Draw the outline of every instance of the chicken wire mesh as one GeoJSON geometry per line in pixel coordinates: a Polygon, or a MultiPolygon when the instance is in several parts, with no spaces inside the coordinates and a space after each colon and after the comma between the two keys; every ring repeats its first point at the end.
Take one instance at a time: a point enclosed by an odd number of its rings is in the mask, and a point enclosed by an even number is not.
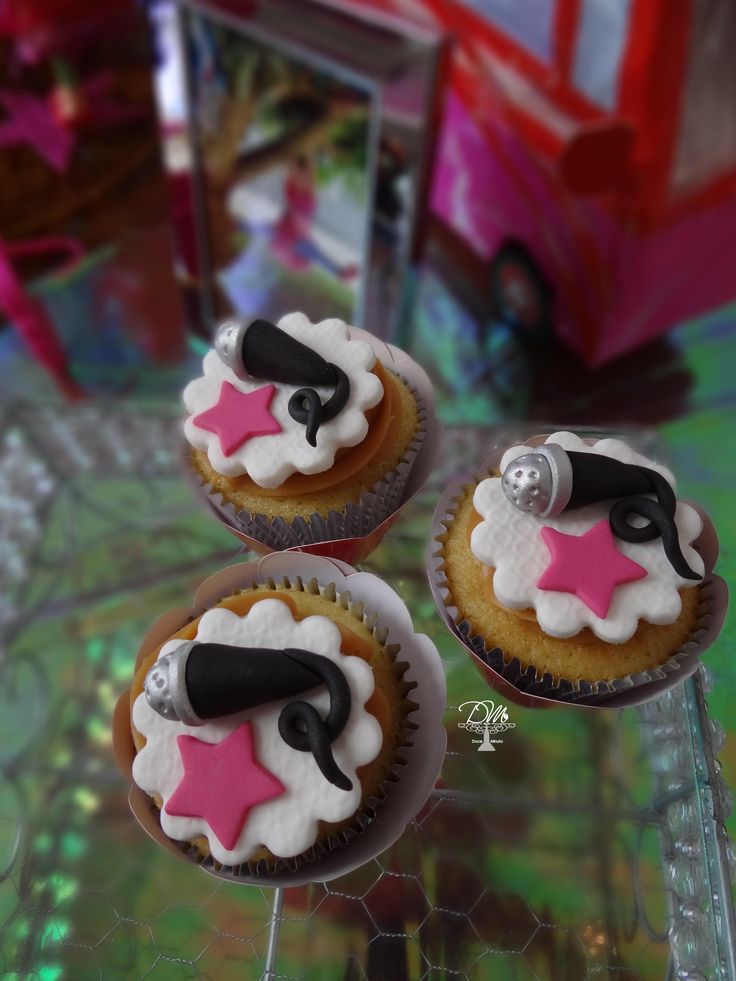
{"type": "Polygon", "coordinates": [[[436,491],[462,465],[480,459],[489,434],[468,428],[448,433],[441,472],[366,565],[401,589],[420,628],[435,638],[445,662],[451,701],[447,711],[448,753],[440,780],[427,804],[393,847],[351,874],[330,882],[277,891],[220,882],[160,851],[135,825],[110,749],[110,718],[117,695],[130,681],[133,657],[143,632],[164,609],[187,602],[199,580],[237,554],[234,540],[198,508],[176,470],[177,426],[173,415],[141,406],[13,408],[0,445],[0,700],[0,954],[3,977],[55,981],[62,978],[491,978],[734,978],[729,845],[722,827],[731,803],[716,762],[725,733],[705,712],[706,674],[647,706],[616,713],[507,708],[513,725],[490,750],[464,726],[461,704],[493,695],[436,616],[424,579],[423,553],[436,491]]]}

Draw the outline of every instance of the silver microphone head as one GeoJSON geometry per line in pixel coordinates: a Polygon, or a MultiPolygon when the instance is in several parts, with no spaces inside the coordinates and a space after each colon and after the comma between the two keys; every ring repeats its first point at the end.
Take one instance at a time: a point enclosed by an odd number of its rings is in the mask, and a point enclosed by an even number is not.
{"type": "Polygon", "coordinates": [[[502,477],[502,487],[507,498],[517,509],[534,514],[543,515],[549,504],[552,492],[552,476],[549,464],[545,456],[537,453],[521,455],[508,465],[502,477]]]}
{"type": "Polygon", "coordinates": [[[243,347],[243,341],[250,325],[248,322],[240,320],[229,320],[223,322],[217,327],[214,338],[214,348],[222,362],[232,370],[239,379],[246,380],[250,377],[243,363],[242,353],[243,347]]]}
{"type": "Polygon", "coordinates": [[[186,686],[186,662],[190,652],[196,641],[186,641],[173,651],[161,657],[151,666],[144,680],[144,691],[146,699],[153,710],[169,721],[180,721],[188,725],[200,725],[204,723],[193,710],[186,686]]]}
{"type": "Polygon", "coordinates": [[[555,444],[545,444],[532,453],[524,454],[509,463],[502,476],[502,486],[507,499],[519,510],[544,517],[557,515],[563,510],[569,501],[572,489],[572,469],[570,460],[563,448],[555,444]]]}

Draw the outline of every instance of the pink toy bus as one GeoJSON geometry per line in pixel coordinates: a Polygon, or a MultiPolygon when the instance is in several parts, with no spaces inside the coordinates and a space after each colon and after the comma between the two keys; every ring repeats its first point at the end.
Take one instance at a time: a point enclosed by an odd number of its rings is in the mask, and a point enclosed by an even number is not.
{"type": "Polygon", "coordinates": [[[599,364],[657,336],[671,326],[736,298],[736,6],[732,0],[415,0],[379,0],[381,8],[434,24],[455,40],[433,185],[432,206],[463,265],[484,281],[488,299],[497,316],[533,336],[552,331],[590,364],[599,364]]]}

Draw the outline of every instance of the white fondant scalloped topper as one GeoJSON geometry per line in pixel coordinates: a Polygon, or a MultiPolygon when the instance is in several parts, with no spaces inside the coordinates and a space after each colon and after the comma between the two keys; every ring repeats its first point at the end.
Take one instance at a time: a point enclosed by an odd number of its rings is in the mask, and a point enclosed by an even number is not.
{"type": "MultiPolygon", "coordinates": [[[[262,844],[278,857],[292,857],[306,851],[318,839],[318,821],[337,822],[350,818],[359,808],[362,788],[356,774],[357,768],[375,759],[382,745],[382,731],[375,717],[366,711],[365,704],[375,688],[371,667],[360,657],[341,654],[339,629],[331,619],[317,614],[295,622],[286,602],[269,598],[258,601],[244,617],[224,608],[208,610],[199,621],[196,639],[203,642],[278,649],[295,648],[319,653],[339,665],[351,690],[351,708],[347,724],[331,747],[336,763],[352,782],[352,790],[345,791],[326,781],[311,753],[294,750],[279,736],[278,717],[290,699],[284,699],[195,726],[165,719],[151,708],[143,693],[134,701],[132,723],[146,738],[146,744],[133,761],[133,779],[148,795],[161,795],[164,806],[160,815],[162,831],[177,841],[190,841],[205,834],[214,859],[229,866],[246,862],[262,844]],[[185,774],[177,737],[184,734],[209,743],[221,743],[246,722],[250,722],[256,761],[283,785],[285,793],[251,807],[234,848],[228,849],[221,843],[206,819],[169,814],[165,807],[185,774]]],[[[323,687],[299,696],[325,715],[329,706],[329,693],[323,687]]],[[[177,648],[181,642],[174,640],[163,645],[159,658],[177,648]]]]}
{"type": "MultiPolygon", "coordinates": [[[[665,555],[661,539],[643,543],[615,542],[617,550],[647,571],[645,577],[615,587],[606,617],[599,617],[578,595],[537,586],[551,562],[550,551],[541,533],[542,528],[550,528],[567,535],[582,536],[608,517],[610,502],[591,504],[551,517],[541,517],[516,509],[504,494],[500,476],[480,481],[474,495],[474,507],[483,520],[473,529],[470,548],[477,559],[494,569],[493,590],[499,602],[509,609],[533,609],[542,630],[556,638],[572,637],[587,625],[600,638],[609,643],[623,643],[634,634],[640,619],[656,624],[674,623],[681,611],[679,589],[697,584],[678,575],[665,555]]],[[[590,446],[574,433],[560,432],[547,437],[546,443],[555,443],[567,450],[605,455],[626,463],[638,464],[656,470],[675,488],[674,476],[665,468],[641,456],[619,439],[603,439],[590,446]]],[[[704,561],[691,546],[702,530],[702,520],[697,511],[686,503],[678,502],[675,517],[681,549],[687,562],[696,573],[703,574],[704,561]]],[[[534,452],[534,446],[520,445],[506,450],[500,466],[502,474],[509,463],[523,454],[534,452]]]]}
{"type": "MultiPolygon", "coordinates": [[[[288,408],[290,397],[302,386],[276,383],[267,409],[282,431],[251,436],[228,454],[224,454],[219,435],[195,424],[195,418],[217,405],[225,381],[240,393],[255,392],[271,384],[269,379],[240,379],[221,360],[214,350],[208,351],[203,362],[203,375],[189,383],[184,390],[183,399],[189,414],[184,426],[187,439],[192,446],[206,452],[212,466],[218,473],[231,477],[246,474],[260,486],[266,488],[279,487],[292,473],[313,474],[320,473],[332,467],[337,450],[358,445],[367,436],[368,428],[365,412],[380,403],[384,387],[372,371],[376,360],[375,353],[367,342],[350,338],[348,324],[333,317],[313,325],[303,313],[292,313],[281,318],[277,326],[342,369],[350,380],[350,396],[345,406],[335,418],[320,425],[316,446],[310,446],[305,437],[305,427],[291,417],[288,408]]],[[[333,393],[323,388],[315,387],[323,400],[333,393]]]]}

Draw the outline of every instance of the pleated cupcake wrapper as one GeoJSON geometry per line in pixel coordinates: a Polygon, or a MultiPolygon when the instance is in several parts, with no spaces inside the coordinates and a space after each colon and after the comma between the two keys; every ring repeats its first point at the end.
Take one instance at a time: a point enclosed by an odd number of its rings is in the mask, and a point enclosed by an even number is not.
{"type": "Polygon", "coordinates": [[[276,590],[296,591],[322,596],[338,604],[368,628],[379,645],[385,646],[394,663],[397,678],[402,681],[407,710],[399,730],[395,757],[388,774],[379,785],[377,792],[363,802],[349,825],[319,842],[298,856],[253,862],[244,862],[237,866],[222,865],[210,855],[204,857],[195,844],[169,839],[160,827],[159,809],[151,798],[134,785],[134,791],[146,798],[151,820],[155,822],[161,835],[184,857],[219,878],[235,880],[263,876],[270,876],[286,871],[295,872],[307,864],[316,861],[360,835],[375,819],[393,784],[398,781],[400,772],[406,761],[402,753],[413,745],[413,733],[417,727],[409,718],[417,709],[416,703],[406,697],[417,685],[402,680],[409,666],[407,662],[397,660],[401,645],[387,643],[389,631],[378,623],[378,615],[367,611],[364,603],[351,601],[349,592],[339,592],[334,582],[323,586],[314,577],[306,581],[300,576],[275,579],[268,577],[258,584],[276,590]]]}
{"type": "MultiPolygon", "coordinates": [[[[521,691],[530,694],[537,695],[563,702],[587,702],[591,704],[599,704],[607,699],[641,686],[668,679],[676,674],[700,652],[702,638],[710,633],[709,626],[714,603],[714,577],[707,577],[700,586],[700,599],[696,623],[690,637],[681,648],[664,663],[646,671],[607,681],[590,682],[584,679],[570,680],[555,677],[548,673],[540,675],[533,666],[524,668],[516,657],[506,660],[503,651],[497,647],[489,649],[481,636],[472,634],[471,625],[464,619],[455,624],[460,635],[467,646],[485,663],[521,691]]],[[[459,617],[458,609],[448,606],[455,616],[459,617]]]]}
{"type": "MultiPolygon", "coordinates": [[[[472,627],[452,602],[451,588],[445,574],[443,553],[445,536],[467,494],[484,478],[496,475],[494,463],[486,461],[472,482],[456,483],[450,486],[440,500],[433,518],[428,559],[428,571],[435,600],[443,605],[448,626],[467,649],[486,665],[525,695],[571,704],[594,707],[648,685],[659,694],[661,683],[677,683],[679,674],[683,680],[695,670],[697,659],[710,645],[720,631],[725,610],[725,587],[720,577],[708,574],[699,586],[699,600],[696,623],[687,641],[664,663],[646,671],[628,675],[608,681],[589,681],[585,679],[566,679],[540,672],[532,665],[524,668],[517,657],[509,657],[497,646],[489,647],[483,637],[473,633],[472,627]]],[[[615,657],[615,645],[611,645],[612,657],[615,657]]]]}
{"type": "Polygon", "coordinates": [[[419,419],[417,433],[397,467],[378,482],[355,503],[348,503],[343,512],[332,510],[325,516],[315,512],[307,518],[298,517],[290,521],[280,517],[273,519],[261,514],[254,514],[244,509],[239,511],[208,483],[199,485],[209,502],[227,524],[243,534],[257,540],[266,547],[277,551],[341,539],[360,538],[368,535],[401,507],[403,492],[412,469],[424,442],[427,430],[427,411],[423,399],[407,378],[395,371],[409,388],[417,404],[419,419]]]}

